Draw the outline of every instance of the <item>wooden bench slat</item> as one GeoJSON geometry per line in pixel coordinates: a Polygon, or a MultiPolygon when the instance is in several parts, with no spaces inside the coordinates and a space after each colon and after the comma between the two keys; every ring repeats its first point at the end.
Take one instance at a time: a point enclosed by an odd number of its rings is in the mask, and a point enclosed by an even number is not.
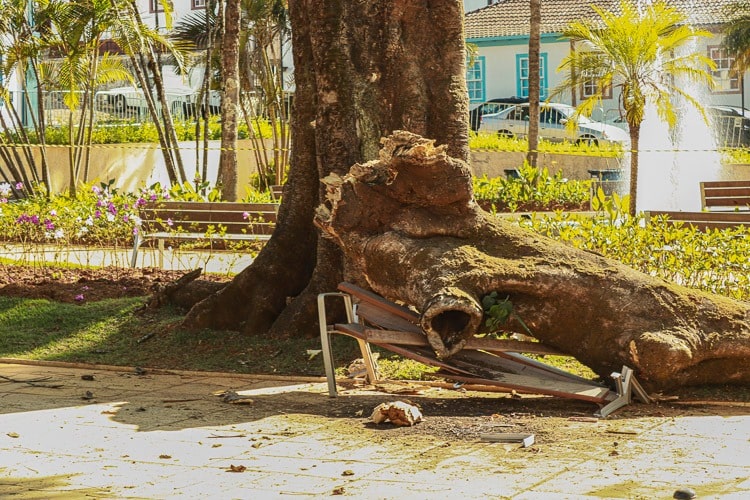
{"type": "Polygon", "coordinates": [[[157,239],[162,250],[164,240],[198,240],[219,241],[223,240],[242,241],[267,241],[274,232],[277,220],[278,203],[203,202],[175,201],[159,201],[140,207],[139,214],[141,221],[140,230],[135,239],[131,262],[131,266],[136,266],[138,249],[143,242],[157,239]]]}
{"type": "Polygon", "coordinates": [[[744,226],[750,226],[750,212],[718,212],[714,211],[694,212],[668,211],[651,211],[645,213],[647,222],[659,216],[666,216],[669,222],[673,224],[679,222],[685,225],[691,225],[701,230],[714,229],[729,229],[744,226]]]}
{"type": "Polygon", "coordinates": [[[736,210],[745,211],[750,211],[750,180],[740,180],[736,181],[705,181],[700,183],[702,208],[714,211],[732,211],[736,210]]]}
{"type": "Polygon", "coordinates": [[[175,224],[179,223],[182,224],[193,222],[238,223],[263,222],[269,222],[274,223],[278,220],[276,212],[213,212],[190,211],[186,210],[182,211],[161,211],[154,209],[147,209],[142,211],[140,216],[143,223],[150,223],[164,221],[170,219],[175,224]]]}

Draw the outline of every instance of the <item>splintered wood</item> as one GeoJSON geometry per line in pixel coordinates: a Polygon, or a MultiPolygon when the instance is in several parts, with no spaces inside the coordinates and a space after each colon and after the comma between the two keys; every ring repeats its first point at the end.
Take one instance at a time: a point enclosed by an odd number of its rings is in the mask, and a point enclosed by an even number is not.
{"type": "Polygon", "coordinates": [[[417,423],[422,421],[422,415],[419,409],[415,406],[402,401],[396,401],[394,402],[382,403],[375,408],[371,416],[372,421],[376,424],[379,424],[388,421],[398,426],[412,426],[417,423]]]}

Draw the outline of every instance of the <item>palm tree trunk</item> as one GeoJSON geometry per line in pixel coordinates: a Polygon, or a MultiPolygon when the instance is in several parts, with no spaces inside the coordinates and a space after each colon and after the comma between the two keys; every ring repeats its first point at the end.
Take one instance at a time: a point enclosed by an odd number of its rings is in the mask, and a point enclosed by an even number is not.
{"type": "Polygon", "coordinates": [[[629,207],[630,216],[636,216],[637,200],[638,174],[639,160],[639,147],[640,125],[636,126],[630,125],[629,129],[631,142],[630,161],[630,179],[629,194],[630,198],[629,207]]]}

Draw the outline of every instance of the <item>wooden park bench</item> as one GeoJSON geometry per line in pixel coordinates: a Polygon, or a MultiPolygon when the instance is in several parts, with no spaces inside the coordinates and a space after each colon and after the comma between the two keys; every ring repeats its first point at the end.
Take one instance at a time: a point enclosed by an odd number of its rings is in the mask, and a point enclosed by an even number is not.
{"type": "Polygon", "coordinates": [[[695,227],[700,230],[736,228],[742,226],[750,226],[750,180],[741,180],[737,181],[709,181],[700,183],[702,212],[670,211],[649,211],[645,213],[647,222],[659,216],[665,217],[670,223],[679,223],[695,227]]]}
{"type": "Polygon", "coordinates": [[[158,241],[159,265],[163,267],[164,240],[206,240],[212,245],[219,241],[265,241],[271,237],[277,220],[278,203],[193,202],[179,201],[162,201],[148,204],[140,208],[139,214],[141,224],[134,238],[131,266],[136,267],[139,247],[148,240],[158,241]]]}
{"type": "Polygon", "coordinates": [[[633,395],[645,403],[651,400],[635,378],[632,370],[624,366],[622,372],[612,374],[617,386],[616,391],[590,380],[569,373],[520,354],[564,354],[555,349],[538,342],[478,337],[469,340],[463,350],[446,360],[439,359],[429,345],[426,336],[419,325],[419,316],[417,312],[349,283],[340,283],[338,292],[323,293],[318,296],[318,308],[322,351],[330,397],[335,397],[337,393],[331,339],[331,334],[342,334],[355,338],[359,344],[366,370],[368,383],[376,383],[379,378],[377,366],[371,352],[371,344],[422,363],[440,368],[436,374],[457,382],[474,384],[487,388],[560,397],[587,401],[600,405],[597,416],[605,417],[617,409],[631,402],[633,395]],[[346,323],[328,324],[326,312],[326,300],[329,296],[343,299],[347,317],[346,323]]]}

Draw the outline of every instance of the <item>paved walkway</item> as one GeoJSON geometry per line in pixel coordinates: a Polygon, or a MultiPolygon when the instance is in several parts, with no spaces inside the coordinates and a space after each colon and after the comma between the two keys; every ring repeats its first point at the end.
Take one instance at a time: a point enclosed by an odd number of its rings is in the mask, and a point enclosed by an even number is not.
{"type": "MultiPolygon", "coordinates": [[[[21,245],[1,243],[0,252],[4,258],[33,264],[50,265],[61,262],[84,266],[108,266],[129,267],[132,256],[132,248],[112,249],[103,249],[78,247],[37,246],[31,251],[24,249],[21,245]]],[[[252,255],[226,251],[207,251],[173,250],[167,247],[162,258],[163,268],[171,270],[191,270],[201,267],[208,273],[238,273],[253,261],[252,255]]],[[[137,267],[159,267],[159,253],[155,247],[142,247],[138,254],[137,267]]]]}
{"type": "Polygon", "coordinates": [[[0,362],[0,498],[212,499],[347,496],[357,498],[431,498],[590,499],[594,498],[669,499],[678,487],[691,487],[701,499],[750,499],[750,408],[717,408],[680,417],[642,417],[634,410],[625,418],[593,423],[580,419],[559,419],[559,434],[538,435],[532,448],[462,439],[448,440],[388,426],[375,428],[366,423],[374,401],[386,399],[375,394],[328,399],[323,381],[204,373],[120,371],[110,367],[60,367],[0,362]],[[236,403],[225,402],[222,394],[229,390],[251,399],[236,403]]]}

